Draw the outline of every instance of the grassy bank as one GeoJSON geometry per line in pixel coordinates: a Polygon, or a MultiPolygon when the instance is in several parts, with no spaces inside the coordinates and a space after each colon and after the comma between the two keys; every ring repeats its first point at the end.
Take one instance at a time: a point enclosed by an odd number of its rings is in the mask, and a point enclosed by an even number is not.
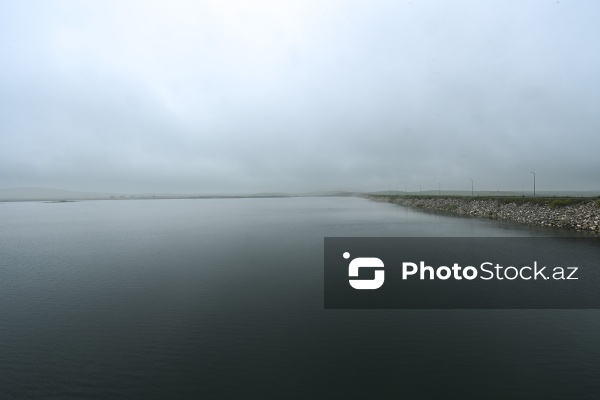
{"type": "Polygon", "coordinates": [[[479,201],[495,201],[504,204],[527,204],[546,205],[552,207],[563,207],[589,203],[594,201],[596,207],[600,208],[600,199],[593,197],[530,197],[508,196],[498,197],[500,196],[455,196],[409,195],[368,195],[369,198],[388,198],[392,201],[402,199],[415,199],[434,200],[443,198],[448,199],[459,199],[466,202],[479,201]]]}
{"type": "Polygon", "coordinates": [[[484,196],[447,196],[415,195],[370,195],[369,199],[417,208],[449,212],[462,215],[553,227],[583,231],[600,232],[600,199],[587,197],[577,198],[540,197],[484,196]]]}

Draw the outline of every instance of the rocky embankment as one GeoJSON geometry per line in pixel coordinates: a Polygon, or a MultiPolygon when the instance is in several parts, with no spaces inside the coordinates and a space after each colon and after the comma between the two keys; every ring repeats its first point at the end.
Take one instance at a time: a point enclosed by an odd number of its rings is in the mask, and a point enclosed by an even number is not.
{"type": "Polygon", "coordinates": [[[505,198],[500,200],[492,199],[463,198],[457,197],[414,197],[392,196],[369,196],[370,200],[388,202],[400,205],[440,211],[445,211],[463,215],[537,225],[582,231],[600,233],[600,209],[594,200],[584,201],[574,204],[565,205],[539,202],[512,201],[505,198]]]}

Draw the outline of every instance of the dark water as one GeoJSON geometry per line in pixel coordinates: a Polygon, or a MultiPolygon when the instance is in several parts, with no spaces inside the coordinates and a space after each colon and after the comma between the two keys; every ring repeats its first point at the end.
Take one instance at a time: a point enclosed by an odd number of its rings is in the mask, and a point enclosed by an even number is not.
{"type": "Polygon", "coordinates": [[[34,203],[0,203],[0,398],[344,398],[600,398],[600,313],[593,310],[323,310],[323,236],[539,236],[566,233],[482,220],[427,214],[395,206],[351,198],[308,198],[304,199],[275,199],[100,201],[52,204],[34,203]]]}

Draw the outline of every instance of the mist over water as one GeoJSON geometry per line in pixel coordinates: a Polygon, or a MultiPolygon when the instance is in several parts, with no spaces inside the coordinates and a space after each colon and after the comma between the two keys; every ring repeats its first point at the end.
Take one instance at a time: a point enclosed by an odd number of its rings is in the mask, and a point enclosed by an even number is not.
{"type": "Polygon", "coordinates": [[[593,398],[600,384],[600,319],[597,311],[483,310],[323,310],[323,236],[546,236],[558,232],[492,221],[436,215],[356,198],[288,198],[274,199],[92,201],[68,203],[0,203],[0,370],[2,398],[168,398],[172,397],[217,398],[296,398],[357,396],[414,398],[432,396],[444,397],[473,395],[508,398],[593,398]]]}
{"type": "Polygon", "coordinates": [[[324,237],[542,236],[581,235],[573,232],[425,212],[354,198],[331,197],[309,198],[183,199],[192,196],[234,196],[288,194],[321,195],[378,192],[432,195],[598,196],[600,104],[600,1],[324,1],[307,0],[147,1],[134,0],[6,2],[0,0],[0,399],[155,399],[469,398],[599,398],[600,388],[600,313],[594,310],[324,310],[324,237]],[[47,204],[39,201],[90,200],[47,204]]]}

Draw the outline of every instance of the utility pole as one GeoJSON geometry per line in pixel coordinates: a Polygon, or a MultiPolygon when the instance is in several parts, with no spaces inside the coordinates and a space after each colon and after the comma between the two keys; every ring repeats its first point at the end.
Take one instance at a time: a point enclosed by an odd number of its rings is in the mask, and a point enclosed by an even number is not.
{"type": "Polygon", "coordinates": [[[473,184],[473,180],[471,177],[470,181],[471,179],[472,187],[472,197],[474,197],[473,184]]]}
{"type": "Polygon", "coordinates": [[[421,185],[419,185],[420,191],[420,197],[422,194],[422,190],[421,185]]]}
{"type": "Polygon", "coordinates": [[[441,196],[441,183],[438,183],[438,196],[441,196]]]}
{"type": "Polygon", "coordinates": [[[529,172],[533,174],[533,196],[535,199],[536,195],[536,173],[534,172],[529,172]]]}

